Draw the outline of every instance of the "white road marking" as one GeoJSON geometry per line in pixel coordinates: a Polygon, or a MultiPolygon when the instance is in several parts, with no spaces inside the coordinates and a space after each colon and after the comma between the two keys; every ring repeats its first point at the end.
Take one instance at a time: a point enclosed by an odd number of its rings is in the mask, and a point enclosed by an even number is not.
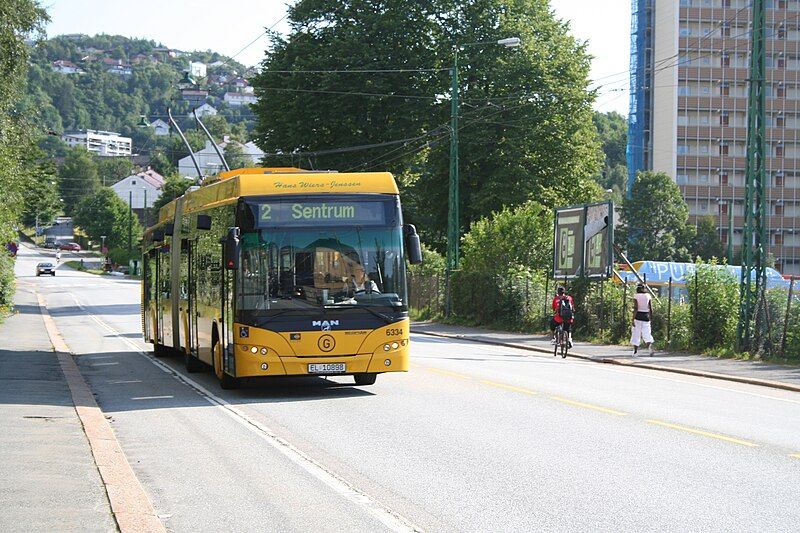
{"type": "Polygon", "coordinates": [[[148,361],[178,381],[192,388],[211,404],[219,408],[234,420],[254,433],[291,461],[343,497],[363,509],[383,524],[391,532],[422,532],[423,530],[410,521],[387,507],[381,505],[366,494],[279,436],[270,428],[246,414],[222,398],[217,396],[192,379],[176,371],[167,365],[149,356],[132,341],[121,334],[95,315],[88,312],[75,295],[71,294],[74,301],[90,318],[107,331],[117,337],[148,361]]]}
{"type": "Polygon", "coordinates": [[[152,396],[136,397],[132,397],[131,400],[145,400],[166,399],[172,399],[175,397],[172,395],[165,395],[161,396],[152,396]]]}

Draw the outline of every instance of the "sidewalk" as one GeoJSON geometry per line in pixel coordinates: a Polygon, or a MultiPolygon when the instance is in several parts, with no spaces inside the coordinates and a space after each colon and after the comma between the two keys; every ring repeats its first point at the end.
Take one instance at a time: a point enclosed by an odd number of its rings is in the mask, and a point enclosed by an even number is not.
{"type": "MultiPolygon", "coordinates": [[[[671,372],[753,384],[800,392],[800,368],[758,362],[716,358],[682,353],[668,353],[657,351],[653,358],[643,354],[634,358],[631,347],[600,345],[576,341],[573,348],[568,352],[570,356],[599,362],[653,369],[671,372]]],[[[460,339],[553,354],[549,336],[497,331],[480,328],[447,325],[431,322],[415,322],[410,326],[413,333],[460,339]]]]}
{"type": "Polygon", "coordinates": [[[16,313],[0,324],[0,428],[0,509],[0,531],[118,531],[98,470],[60,365],[44,326],[35,293],[23,283],[18,283],[15,299],[16,313]]]}

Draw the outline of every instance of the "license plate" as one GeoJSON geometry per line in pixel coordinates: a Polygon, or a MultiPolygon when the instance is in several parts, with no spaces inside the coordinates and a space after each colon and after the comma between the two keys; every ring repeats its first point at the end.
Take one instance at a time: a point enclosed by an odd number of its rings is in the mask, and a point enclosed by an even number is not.
{"type": "Polygon", "coordinates": [[[328,363],[324,364],[308,364],[308,374],[327,374],[342,373],[346,372],[346,363],[328,363]]]}

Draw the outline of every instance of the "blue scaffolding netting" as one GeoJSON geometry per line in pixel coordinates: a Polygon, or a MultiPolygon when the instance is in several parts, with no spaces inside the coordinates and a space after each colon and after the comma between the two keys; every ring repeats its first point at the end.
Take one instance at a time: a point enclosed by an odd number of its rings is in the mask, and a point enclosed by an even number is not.
{"type": "Polygon", "coordinates": [[[626,155],[628,171],[627,192],[629,197],[638,171],[647,168],[644,154],[647,107],[646,92],[649,86],[646,82],[648,57],[649,41],[651,33],[648,29],[649,6],[652,0],[631,0],[631,34],[630,57],[630,101],[628,119],[628,137],[626,155]]]}

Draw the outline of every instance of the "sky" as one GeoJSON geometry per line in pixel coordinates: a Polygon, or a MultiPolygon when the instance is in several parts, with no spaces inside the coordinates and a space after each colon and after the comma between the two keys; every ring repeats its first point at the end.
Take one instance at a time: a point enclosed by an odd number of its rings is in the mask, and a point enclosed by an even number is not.
{"type": "MultiPolygon", "coordinates": [[[[286,31],[288,27],[285,18],[286,0],[237,0],[231,4],[214,0],[60,0],[40,0],[52,18],[47,30],[49,36],[74,33],[95,34],[102,33],[152,39],[170,47],[185,50],[212,50],[230,56],[246,65],[257,65],[263,57],[267,44],[264,29],[273,26],[275,30],[286,31]]],[[[570,23],[571,31],[578,39],[587,41],[589,53],[593,56],[591,77],[598,93],[595,108],[601,111],[615,111],[627,115],[628,104],[627,75],[629,60],[630,0],[551,0],[551,6],[558,17],[570,23]]]]}

